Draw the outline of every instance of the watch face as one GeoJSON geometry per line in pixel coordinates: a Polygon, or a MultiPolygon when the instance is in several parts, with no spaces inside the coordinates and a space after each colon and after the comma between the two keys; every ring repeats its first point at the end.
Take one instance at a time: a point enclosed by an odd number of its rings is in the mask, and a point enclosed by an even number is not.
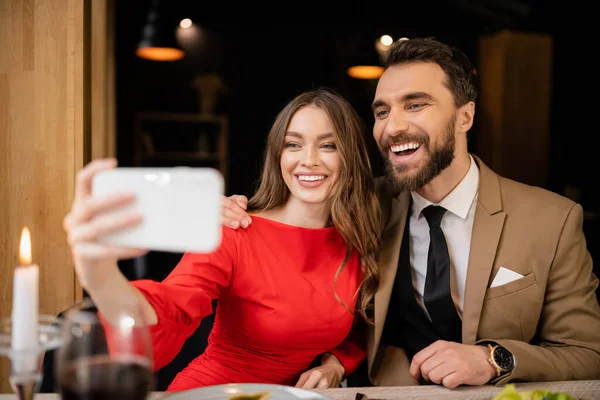
{"type": "Polygon", "coordinates": [[[506,349],[502,347],[497,347],[494,352],[494,360],[497,365],[504,370],[512,370],[514,367],[514,359],[512,354],[506,349]]]}

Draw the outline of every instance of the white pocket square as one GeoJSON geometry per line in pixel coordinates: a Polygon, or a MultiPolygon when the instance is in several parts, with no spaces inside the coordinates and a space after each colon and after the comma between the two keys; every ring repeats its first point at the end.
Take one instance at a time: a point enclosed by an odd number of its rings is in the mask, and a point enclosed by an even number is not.
{"type": "Polygon", "coordinates": [[[503,267],[500,267],[490,286],[490,288],[506,284],[508,283],[524,277],[524,276],[518,273],[503,267]]]}

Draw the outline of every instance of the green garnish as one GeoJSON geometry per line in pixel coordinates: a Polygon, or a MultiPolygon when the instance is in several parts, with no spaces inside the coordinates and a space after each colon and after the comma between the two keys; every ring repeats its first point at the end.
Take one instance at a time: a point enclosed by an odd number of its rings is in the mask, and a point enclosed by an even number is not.
{"type": "Polygon", "coordinates": [[[548,390],[543,389],[539,389],[531,391],[523,392],[517,392],[516,388],[514,384],[507,384],[504,389],[493,398],[493,400],[577,400],[572,396],[565,393],[555,393],[548,390]]]}

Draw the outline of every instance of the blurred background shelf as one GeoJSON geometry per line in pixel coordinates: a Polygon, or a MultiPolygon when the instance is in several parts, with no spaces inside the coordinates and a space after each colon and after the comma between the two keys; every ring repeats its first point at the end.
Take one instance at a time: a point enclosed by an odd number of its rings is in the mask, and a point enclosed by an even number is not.
{"type": "Polygon", "coordinates": [[[152,162],[160,162],[162,161],[171,162],[175,160],[182,162],[201,162],[205,161],[210,162],[220,162],[221,158],[221,155],[217,153],[210,153],[196,152],[192,153],[180,152],[165,152],[161,153],[149,154],[143,157],[145,161],[152,162]]]}
{"type": "Polygon", "coordinates": [[[211,167],[220,171],[224,178],[227,186],[227,175],[228,153],[227,145],[228,131],[228,118],[224,115],[218,115],[194,113],[164,112],[154,112],[145,111],[136,113],[135,120],[135,144],[134,164],[138,167],[165,167],[178,166],[201,167],[211,167]]]}

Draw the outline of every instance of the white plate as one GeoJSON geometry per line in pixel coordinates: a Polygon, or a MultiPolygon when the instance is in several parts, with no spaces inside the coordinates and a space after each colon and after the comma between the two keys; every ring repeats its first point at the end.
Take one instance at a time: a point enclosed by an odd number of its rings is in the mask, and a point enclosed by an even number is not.
{"type": "Polygon", "coordinates": [[[331,400],[330,398],[319,393],[312,391],[288,386],[264,384],[226,384],[224,385],[219,385],[204,387],[176,393],[166,396],[165,400],[228,400],[229,398],[238,394],[250,394],[260,392],[271,392],[270,400],[331,400]]]}

